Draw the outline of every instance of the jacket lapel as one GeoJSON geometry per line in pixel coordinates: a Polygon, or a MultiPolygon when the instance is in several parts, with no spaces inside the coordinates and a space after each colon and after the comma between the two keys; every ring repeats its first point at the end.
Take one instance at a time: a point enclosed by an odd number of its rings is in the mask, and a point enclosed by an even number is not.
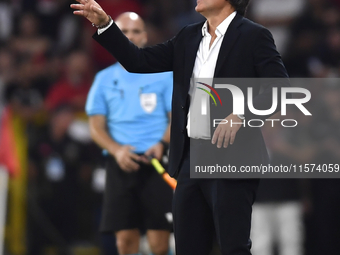
{"type": "Polygon", "coordinates": [[[185,63],[184,68],[185,66],[183,78],[184,76],[184,82],[185,86],[183,86],[183,92],[185,92],[181,95],[185,95],[185,98],[183,98],[185,101],[190,87],[190,79],[192,76],[193,69],[195,62],[197,53],[200,43],[202,39],[202,34],[201,29],[204,23],[200,23],[197,27],[197,30],[193,33],[189,35],[187,41],[185,45],[185,57],[184,59],[185,63]]]}
{"type": "Polygon", "coordinates": [[[221,69],[231,50],[238,38],[240,34],[240,32],[237,28],[242,24],[243,18],[241,15],[237,14],[229,26],[224,36],[217,61],[214,74],[214,77],[217,77],[221,69]]]}

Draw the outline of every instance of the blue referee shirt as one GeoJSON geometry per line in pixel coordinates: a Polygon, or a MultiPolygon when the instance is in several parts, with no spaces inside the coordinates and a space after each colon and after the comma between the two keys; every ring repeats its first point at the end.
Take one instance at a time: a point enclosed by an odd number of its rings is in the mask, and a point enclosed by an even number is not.
{"type": "Polygon", "coordinates": [[[135,153],[143,153],[153,145],[160,141],[164,134],[168,124],[168,114],[171,110],[171,103],[173,84],[172,72],[152,74],[136,74],[127,72],[119,63],[117,63],[97,73],[89,93],[86,104],[86,112],[88,116],[99,115],[106,115],[108,129],[111,136],[117,143],[124,145],[130,145],[135,147],[135,153]]]}

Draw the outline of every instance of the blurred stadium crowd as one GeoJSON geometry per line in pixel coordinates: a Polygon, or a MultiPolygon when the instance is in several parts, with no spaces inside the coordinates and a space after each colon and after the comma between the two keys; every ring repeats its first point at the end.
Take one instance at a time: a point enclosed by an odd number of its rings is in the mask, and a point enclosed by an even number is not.
{"type": "MultiPolygon", "coordinates": [[[[85,100],[95,72],[114,63],[114,59],[90,37],[96,31],[88,22],[72,15],[69,0],[0,0],[0,163],[9,173],[7,209],[0,203],[0,217],[6,212],[5,253],[10,255],[71,254],[103,254],[110,249],[110,241],[99,235],[97,228],[100,215],[103,184],[101,151],[91,142],[84,110],[85,100]]],[[[337,78],[340,74],[340,0],[252,0],[247,17],[268,27],[271,31],[291,77],[326,78],[337,78]]],[[[284,180],[264,181],[259,193],[257,205],[274,206],[293,204],[297,209],[297,233],[288,233],[287,244],[274,243],[275,253],[294,255],[280,247],[299,246],[301,255],[334,255],[340,253],[340,179],[300,180],[284,180]]],[[[312,121],[297,115],[299,127],[289,130],[285,129],[265,128],[264,133],[273,161],[292,163],[340,163],[340,83],[335,82],[330,85],[312,85],[308,87],[315,102],[310,105],[313,116],[312,121]]],[[[98,0],[99,4],[114,18],[122,12],[133,11],[141,15],[146,21],[150,44],[159,43],[173,36],[184,25],[203,20],[194,10],[196,0],[98,0]]],[[[266,247],[274,238],[265,238],[261,241],[266,247]]],[[[273,227],[277,229],[291,220],[282,218],[284,222],[273,227]]],[[[282,240],[278,230],[269,235],[276,235],[282,240]]]]}

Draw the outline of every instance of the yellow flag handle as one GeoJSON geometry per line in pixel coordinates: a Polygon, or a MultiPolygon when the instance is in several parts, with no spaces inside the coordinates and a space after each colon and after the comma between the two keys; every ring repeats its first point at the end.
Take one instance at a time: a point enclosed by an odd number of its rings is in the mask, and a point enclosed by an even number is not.
{"type": "Polygon", "coordinates": [[[174,191],[177,185],[177,181],[174,178],[170,177],[168,173],[165,170],[158,160],[155,158],[150,159],[151,163],[159,174],[162,175],[164,181],[165,181],[174,191]]]}

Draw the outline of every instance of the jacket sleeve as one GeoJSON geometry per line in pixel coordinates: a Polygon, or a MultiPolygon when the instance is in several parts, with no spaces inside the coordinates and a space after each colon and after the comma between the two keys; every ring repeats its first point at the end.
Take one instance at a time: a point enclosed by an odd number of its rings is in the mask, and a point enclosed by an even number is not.
{"type": "Polygon", "coordinates": [[[277,88],[278,92],[277,97],[277,105],[276,109],[273,114],[261,116],[253,114],[246,106],[245,119],[260,119],[264,120],[268,118],[275,113],[280,111],[281,103],[281,87],[289,87],[290,83],[287,72],[283,63],[281,57],[276,48],[272,35],[268,29],[261,27],[257,35],[254,48],[253,55],[255,68],[257,76],[260,80],[261,85],[263,89],[261,93],[253,98],[253,105],[255,109],[260,110],[266,110],[271,108],[273,101],[273,88],[277,88]]]}
{"type": "Polygon", "coordinates": [[[163,43],[151,47],[139,48],[132,43],[128,39],[120,30],[114,22],[109,28],[100,35],[96,32],[92,37],[117,59],[120,64],[122,64],[127,71],[137,73],[153,73],[169,71],[173,71],[173,62],[174,46],[177,36],[163,43]]]}

